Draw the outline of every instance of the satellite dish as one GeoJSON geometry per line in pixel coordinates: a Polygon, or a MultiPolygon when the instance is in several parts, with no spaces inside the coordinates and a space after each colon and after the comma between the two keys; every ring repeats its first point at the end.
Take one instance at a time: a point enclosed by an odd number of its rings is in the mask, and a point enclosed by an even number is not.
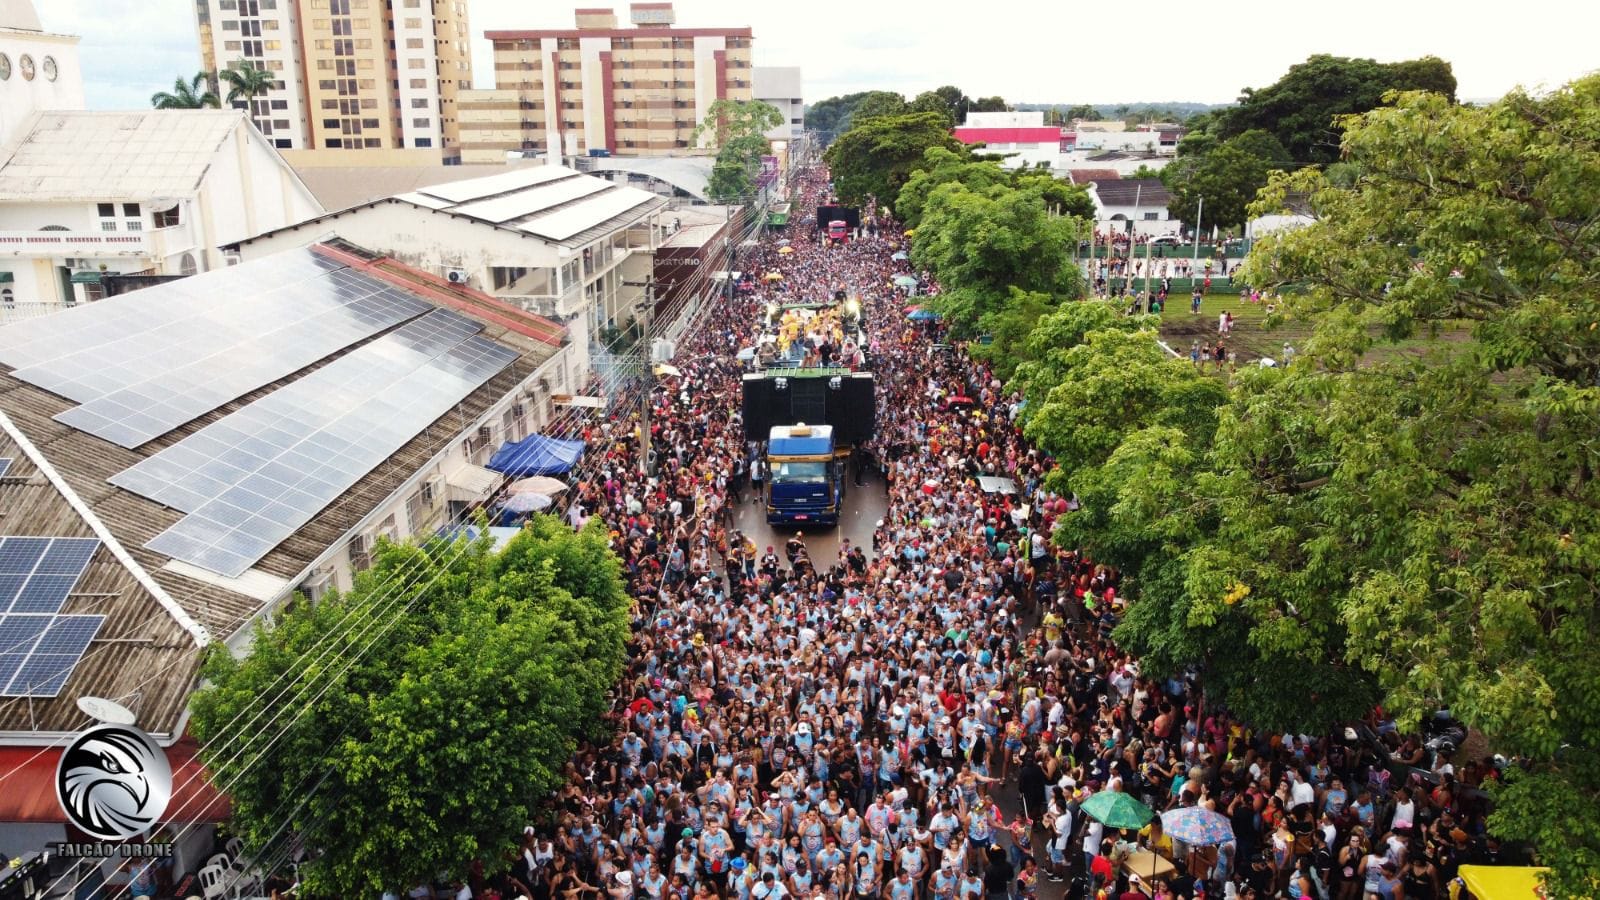
{"type": "Polygon", "coordinates": [[[90,696],[82,696],[75,702],[82,711],[100,722],[123,725],[133,725],[136,720],[135,714],[126,707],[112,700],[90,696]]]}

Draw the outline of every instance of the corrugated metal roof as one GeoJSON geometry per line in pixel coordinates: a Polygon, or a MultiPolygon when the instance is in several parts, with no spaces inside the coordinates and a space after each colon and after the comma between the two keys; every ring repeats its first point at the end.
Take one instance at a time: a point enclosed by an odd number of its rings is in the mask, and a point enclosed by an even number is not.
{"type": "Polygon", "coordinates": [[[140,201],[183,198],[194,194],[225,140],[245,122],[243,111],[231,110],[148,110],[128,112],[54,111],[39,114],[9,157],[0,164],[0,201],[140,201]]]}

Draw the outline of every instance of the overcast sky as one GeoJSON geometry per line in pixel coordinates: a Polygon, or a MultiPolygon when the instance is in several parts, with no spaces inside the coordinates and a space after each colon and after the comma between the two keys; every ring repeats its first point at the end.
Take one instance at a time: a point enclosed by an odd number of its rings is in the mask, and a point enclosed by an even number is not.
{"type": "MultiPolygon", "coordinates": [[[[1226,0],[1220,3],[1149,0],[1140,4],[1048,2],[957,3],[843,0],[744,0],[676,0],[679,26],[753,26],[756,65],[801,65],[807,102],[854,91],[882,88],[913,94],[944,84],[956,84],[973,97],[999,94],[1011,102],[1113,102],[1152,101],[1232,102],[1241,88],[1274,82],[1289,65],[1315,53],[1373,57],[1386,62],[1433,53],[1452,62],[1462,98],[1495,98],[1514,85],[1555,86],[1600,66],[1593,42],[1600,18],[1597,0],[1523,0],[1514,4],[1479,0],[1352,0],[1314,5],[1295,0],[1226,0]]],[[[123,108],[147,106],[149,96],[199,67],[192,0],[34,0],[47,30],[79,34],[90,107],[123,108]]],[[[597,3],[469,0],[477,82],[488,87],[492,79],[485,29],[572,27],[572,7],[597,3]]],[[[619,15],[626,19],[626,2],[615,2],[619,15]]]]}

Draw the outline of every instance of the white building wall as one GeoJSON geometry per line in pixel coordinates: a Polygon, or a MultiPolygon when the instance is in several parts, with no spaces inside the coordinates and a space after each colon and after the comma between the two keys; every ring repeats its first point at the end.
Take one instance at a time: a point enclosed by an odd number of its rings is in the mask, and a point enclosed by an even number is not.
{"type": "Polygon", "coordinates": [[[611,40],[607,37],[579,37],[581,101],[583,106],[582,137],[584,149],[595,148],[607,148],[604,98],[606,79],[602,77],[600,53],[611,49],[611,40]]]}
{"type": "Polygon", "coordinates": [[[449,0],[422,0],[421,9],[394,8],[393,18],[400,104],[399,114],[404,147],[418,148],[417,139],[428,140],[428,147],[439,150],[443,145],[442,120],[443,112],[439,101],[436,20],[433,10],[437,3],[449,0]],[[410,68],[411,59],[421,59],[424,63],[423,68],[410,68]],[[419,19],[418,27],[412,28],[406,26],[407,19],[419,19]],[[420,40],[422,45],[419,49],[408,46],[411,40],[420,40]],[[420,87],[413,87],[411,83],[415,79],[425,83],[420,87]],[[417,126],[416,121],[427,118],[427,126],[417,126]],[[414,106],[414,100],[426,103],[422,109],[414,106]]]}
{"type": "Polygon", "coordinates": [[[0,82],[0,147],[4,145],[25,127],[35,112],[43,110],[77,110],[85,108],[84,89],[78,54],[78,37],[7,29],[0,22],[0,52],[10,63],[10,77],[0,82]],[[28,57],[33,66],[33,76],[30,80],[23,75],[23,57],[28,57]],[[46,59],[54,62],[55,79],[49,78],[45,71],[46,59]]]}
{"type": "Polygon", "coordinates": [[[978,128],[999,128],[1044,127],[1044,111],[1018,111],[968,112],[961,127],[978,128]]]}
{"type": "MultiPolygon", "coordinates": [[[[219,68],[228,68],[245,59],[240,45],[243,40],[259,40],[263,42],[263,54],[258,58],[250,58],[250,63],[266,67],[283,86],[282,90],[269,90],[263,97],[270,107],[266,118],[272,123],[272,133],[266,136],[273,145],[285,149],[309,149],[309,113],[304,103],[303,58],[297,7],[301,0],[207,0],[211,31],[212,52],[219,68]],[[261,22],[261,37],[245,37],[239,28],[229,29],[225,23],[239,24],[247,20],[261,22]],[[285,109],[270,109],[273,101],[281,102],[285,109]],[[289,127],[285,130],[277,127],[278,121],[286,121],[289,127]],[[276,41],[275,49],[268,49],[268,41],[276,41]]],[[[220,89],[225,99],[226,89],[224,84],[220,89]]]]}
{"type": "Polygon", "coordinates": [[[772,140],[787,140],[800,136],[803,132],[803,118],[804,111],[802,71],[800,67],[752,67],[753,99],[771,104],[785,116],[783,124],[767,132],[766,136],[772,140]]]}

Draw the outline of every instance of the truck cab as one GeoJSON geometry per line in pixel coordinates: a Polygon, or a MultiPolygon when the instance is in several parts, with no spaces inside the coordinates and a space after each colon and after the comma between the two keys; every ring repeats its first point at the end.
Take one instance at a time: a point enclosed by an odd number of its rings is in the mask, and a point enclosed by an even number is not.
{"type": "Polygon", "coordinates": [[[833,220],[828,223],[827,230],[827,235],[829,240],[835,243],[842,244],[848,242],[849,227],[847,222],[843,220],[833,220]]]}
{"type": "Polygon", "coordinates": [[[841,452],[836,448],[832,426],[796,424],[791,426],[773,426],[769,435],[767,451],[768,477],[766,481],[767,520],[769,524],[809,524],[834,525],[838,523],[845,494],[845,463],[848,451],[841,452]]]}

